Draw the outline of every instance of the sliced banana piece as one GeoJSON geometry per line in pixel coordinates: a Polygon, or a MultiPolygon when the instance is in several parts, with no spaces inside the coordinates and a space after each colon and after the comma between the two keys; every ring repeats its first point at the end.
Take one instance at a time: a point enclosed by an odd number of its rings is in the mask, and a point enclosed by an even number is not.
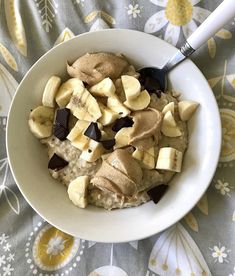
{"type": "Polygon", "coordinates": [[[55,107],[55,98],[57,93],[59,89],[59,87],[61,83],[61,78],[57,76],[53,76],[51,77],[50,77],[46,84],[45,88],[44,89],[42,100],[42,104],[45,106],[50,107],[55,107]]]}
{"type": "Polygon", "coordinates": [[[178,108],[180,117],[182,121],[188,121],[192,116],[195,112],[198,107],[199,104],[197,102],[191,101],[180,101],[178,104],[178,108]]]}
{"type": "Polygon", "coordinates": [[[115,143],[116,141],[114,148],[115,149],[124,147],[129,145],[130,138],[131,132],[132,134],[133,128],[131,127],[127,127],[129,128],[123,128],[118,131],[115,136],[115,143]]]}
{"type": "Polygon", "coordinates": [[[144,151],[137,149],[133,152],[132,156],[136,159],[140,161],[143,168],[150,169],[154,169],[155,167],[155,158],[154,147],[152,147],[145,151],[144,151]]]}
{"type": "Polygon", "coordinates": [[[171,147],[164,147],[159,150],[159,153],[156,166],[156,169],[166,170],[170,171],[179,172],[181,171],[182,159],[182,152],[179,151],[171,147]]]}
{"type": "Polygon", "coordinates": [[[73,141],[75,138],[76,140],[77,135],[78,135],[84,131],[86,130],[89,125],[89,122],[82,120],[78,120],[74,126],[71,130],[67,137],[68,140],[73,141]]]}
{"type": "Polygon", "coordinates": [[[140,94],[141,90],[141,85],[139,81],[135,77],[128,75],[124,75],[120,77],[122,78],[121,79],[125,94],[127,100],[133,100],[137,98],[140,94]]]}
{"type": "Polygon", "coordinates": [[[70,183],[68,187],[68,195],[70,200],[77,206],[81,208],[86,208],[86,207],[88,204],[88,193],[89,177],[87,176],[79,176],[70,183]]]}
{"type": "Polygon", "coordinates": [[[119,118],[119,114],[113,111],[101,103],[99,103],[99,105],[102,115],[98,120],[103,126],[104,126],[108,125],[112,123],[117,119],[119,118]]]}
{"type": "Polygon", "coordinates": [[[80,156],[80,158],[88,162],[94,162],[100,158],[104,152],[104,148],[103,148],[102,144],[94,140],[92,140],[90,139],[86,149],[83,150],[80,156]]]}
{"type": "Polygon", "coordinates": [[[182,133],[177,125],[175,120],[170,110],[164,115],[161,128],[161,132],[166,136],[171,137],[177,137],[182,135],[182,133]]]}
{"type": "Polygon", "coordinates": [[[123,104],[119,99],[117,96],[112,96],[114,97],[109,97],[107,101],[107,107],[113,111],[113,112],[118,113],[120,119],[120,117],[125,117],[130,114],[131,111],[126,107],[123,104]]]}
{"type": "Polygon", "coordinates": [[[175,120],[173,116],[171,111],[167,111],[164,116],[163,119],[162,125],[163,123],[165,126],[176,127],[177,125],[175,120]]]}
{"type": "Polygon", "coordinates": [[[169,111],[171,111],[171,112],[174,116],[175,103],[173,102],[168,103],[166,106],[165,105],[162,111],[163,114],[165,114],[169,111]]]}
{"type": "Polygon", "coordinates": [[[134,111],[142,110],[146,108],[149,104],[151,99],[149,94],[147,90],[143,90],[139,95],[137,98],[133,99],[127,99],[124,103],[128,108],[134,111]]]}
{"type": "Polygon", "coordinates": [[[81,120],[84,120],[92,122],[96,122],[102,115],[102,114],[97,101],[89,92],[87,89],[83,88],[84,89],[75,89],[67,107],[68,108],[69,108],[74,116],[81,120]]]}
{"type": "Polygon", "coordinates": [[[89,125],[89,123],[90,122],[79,120],[77,122],[70,132],[67,137],[68,140],[70,140],[72,145],[82,151],[83,150],[86,148],[87,148],[89,142],[89,138],[84,135],[84,131],[86,130],[89,125]]]}
{"type": "Polygon", "coordinates": [[[83,134],[82,132],[80,135],[78,135],[76,139],[71,142],[71,145],[77,148],[82,151],[86,149],[89,143],[89,138],[84,135],[83,134]]]}
{"type": "Polygon", "coordinates": [[[127,99],[126,98],[124,90],[121,79],[120,78],[116,80],[115,83],[116,90],[116,94],[121,102],[123,102],[127,99]]]}
{"type": "Polygon", "coordinates": [[[39,106],[36,108],[30,113],[28,123],[31,131],[36,137],[40,139],[42,138],[46,138],[52,135],[53,126],[54,114],[54,109],[49,107],[43,106],[39,106]]]}
{"type": "MultiPolygon", "coordinates": [[[[90,138],[84,135],[84,133],[88,127],[89,127],[90,123],[86,121],[78,120],[77,122],[70,132],[67,137],[68,140],[70,140],[72,145],[82,151],[86,149],[88,147],[90,140],[90,138]]],[[[102,129],[102,125],[99,123],[98,122],[98,126],[100,130],[102,129]]],[[[101,131],[102,133],[104,132],[102,131],[101,131]]]]}
{"type": "Polygon", "coordinates": [[[113,82],[110,78],[105,78],[100,82],[93,86],[89,88],[90,93],[94,95],[94,96],[105,97],[103,96],[110,97],[108,96],[112,97],[115,93],[116,89],[113,82]]]}
{"type": "Polygon", "coordinates": [[[71,97],[74,90],[74,89],[78,90],[79,89],[83,90],[84,89],[84,85],[82,81],[76,78],[70,78],[61,85],[55,98],[56,102],[57,103],[59,107],[65,107],[69,102],[71,97]]]}

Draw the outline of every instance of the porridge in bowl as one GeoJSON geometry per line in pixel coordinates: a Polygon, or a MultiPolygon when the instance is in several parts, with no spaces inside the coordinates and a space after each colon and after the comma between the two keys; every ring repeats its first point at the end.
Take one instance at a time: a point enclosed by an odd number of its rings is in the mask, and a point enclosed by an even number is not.
{"type": "Polygon", "coordinates": [[[57,76],[50,77],[43,92],[42,105],[32,110],[29,116],[29,127],[31,131],[48,149],[49,162],[48,167],[51,176],[68,187],[68,196],[77,207],[84,208],[90,204],[110,210],[113,209],[137,206],[151,200],[157,203],[167,190],[168,184],[176,172],[180,173],[184,154],[188,143],[187,122],[191,117],[198,107],[198,103],[191,101],[181,101],[178,96],[169,91],[164,93],[160,91],[158,85],[151,79],[147,77],[144,80],[124,56],[108,53],[94,53],[85,55],[79,58],[71,65],[67,65],[67,71],[70,78],[61,84],[61,79],[57,76]]]}

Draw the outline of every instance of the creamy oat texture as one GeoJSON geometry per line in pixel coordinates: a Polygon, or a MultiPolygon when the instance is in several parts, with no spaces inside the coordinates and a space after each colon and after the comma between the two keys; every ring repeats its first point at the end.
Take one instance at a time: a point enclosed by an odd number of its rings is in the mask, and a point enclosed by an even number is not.
{"type": "MultiPolygon", "coordinates": [[[[135,148],[144,149],[154,147],[155,155],[158,155],[159,148],[164,147],[172,147],[184,153],[187,147],[187,128],[186,123],[181,121],[176,108],[174,116],[176,122],[182,133],[180,137],[166,137],[160,132],[161,110],[170,102],[174,102],[177,106],[177,98],[172,96],[170,92],[161,94],[161,98],[157,98],[156,94],[151,94],[151,99],[147,110],[132,112],[129,116],[133,118],[135,130],[131,138],[131,145],[123,149],[117,149],[109,156],[104,160],[100,159],[95,162],[90,163],[80,159],[81,151],[72,145],[69,140],[61,141],[53,136],[42,140],[42,143],[47,144],[49,157],[56,153],[70,163],[64,168],[57,171],[49,170],[53,178],[57,179],[66,186],[77,177],[85,175],[90,176],[91,181],[88,192],[88,203],[107,209],[130,207],[139,205],[150,200],[146,191],[155,186],[168,183],[174,175],[174,172],[161,170],[143,168],[138,161],[134,159],[131,155],[135,148]]],[[[77,77],[91,86],[106,77],[110,77],[114,81],[117,90],[116,93],[123,102],[126,99],[120,84],[120,78],[123,73],[138,76],[134,69],[124,57],[110,54],[100,53],[98,54],[87,54],[80,58],[67,68],[70,76],[77,77]]],[[[104,127],[106,131],[112,139],[114,134],[110,127],[104,127]]],[[[75,122],[74,118],[71,114],[70,130],[75,122]]]]}

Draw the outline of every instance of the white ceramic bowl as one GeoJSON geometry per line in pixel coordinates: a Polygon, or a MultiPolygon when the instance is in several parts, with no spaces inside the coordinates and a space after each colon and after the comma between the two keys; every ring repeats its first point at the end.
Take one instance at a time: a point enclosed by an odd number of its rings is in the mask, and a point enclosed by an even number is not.
{"type": "Polygon", "coordinates": [[[84,210],[74,206],[68,198],[66,188],[51,177],[47,169],[47,158],[46,148],[30,133],[27,122],[30,110],[41,103],[43,88],[49,76],[54,75],[66,76],[66,61],[71,62],[85,53],[99,51],[119,52],[125,54],[137,68],[150,65],[160,67],[176,52],[176,48],[153,36],[132,30],[120,30],[116,29],[83,34],[55,47],[38,60],[25,76],[18,88],[12,103],[8,120],[7,131],[7,147],[10,164],[15,180],[25,198],[38,214],[50,223],[65,232],[85,239],[103,242],[122,242],[142,239],[162,231],[176,222],[189,212],[198,201],[206,190],[214,174],[219,156],[221,144],[221,124],[217,105],[213,94],[205,78],[196,66],[189,60],[185,61],[169,74],[169,80],[174,89],[182,93],[182,99],[191,99],[200,103],[199,109],[189,124],[189,145],[184,160],[182,173],[173,178],[173,184],[159,203],[155,206],[152,201],[138,207],[120,210],[109,211],[91,206],[84,210]]]}

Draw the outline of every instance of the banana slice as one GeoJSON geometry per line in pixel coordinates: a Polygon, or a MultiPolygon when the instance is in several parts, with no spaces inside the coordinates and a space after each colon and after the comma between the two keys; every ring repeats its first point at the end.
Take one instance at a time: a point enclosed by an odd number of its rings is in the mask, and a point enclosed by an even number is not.
{"type": "Polygon", "coordinates": [[[180,117],[182,121],[186,121],[190,119],[195,112],[198,107],[199,104],[197,102],[191,101],[180,101],[178,104],[178,108],[180,117]]]}
{"type": "Polygon", "coordinates": [[[88,90],[84,88],[82,89],[78,88],[80,89],[75,89],[67,107],[68,108],[69,108],[74,116],[81,120],[87,120],[85,121],[95,122],[102,116],[97,100],[90,94],[88,90]]]}
{"type": "Polygon", "coordinates": [[[40,106],[36,108],[30,113],[28,123],[31,131],[36,137],[40,139],[42,138],[46,138],[52,135],[53,126],[54,114],[54,109],[49,107],[44,106],[40,106]]]}
{"type": "Polygon", "coordinates": [[[125,117],[130,114],[130,110],[125,107],[122,103],[117,96],[112,96],[114,97],[109,97],[107,101],[107,107],[113,111],[113,112],[118,113],[120,119],[120,117],[125,117]]]}
{"type": "Polygon", "coordinates": [[[116,89],[113,82],[110,78],[105,78],[100,82],[93,86],[89,88],[90,93],[96,96],[105,97],[103,96],[110,97],[108,96],[112,97],[115,93],[116,89]]]}
{"type": "Polygon", "coordinates": [[[108,125],[112,123],[117,119],[119,118],[119,114],[113,111],[101,103],[99,103],[99,105],[102,115],[98,120],[103,126],[104,126],[108,125]]]}
{"type": "Polygon", "coordinates": [[[170,110],[164,115],[161,128],[161,132],[166,136],[171,137],[177,137],[182,135],[182,133],[177,125],[175,120],[170,110]]]}
{"type": "Polygon", "coordinates": [[[46,84],[45,88],[44,89],[42,100],[42,104],[45,106],[50,107],[54,107],[55,105],[55,97],[59,89],[59,87],[61,83],[61,78],[60,78],[56,76],[51,76],[53,77],[50,77],[46,84]]]}
{"type": "Polygon", "coordinates": [[[133,128],[131,127],[127,127],[129,128],[123,128],[117,132],[115,136],[115,140],[116,144],[115,143],[114,149],[121,148],[129,145],[130,138],[131,132],[132,134],[133,128]]]}
{"type": "Polygon", "coordinates": [[[167,111],[164,116],[163,119],[163,120],[162,124],[166,126],[175,127],[177,126],[176,122],[173,116],[171,111],[167,111]]]}
{"type": "Polygon", "coordinates": [[[80,158],[88,162],[94,162],[100,158],[104,152],[104,148],[103,148],[102,144],[94,140],[91,140],[90,138],[87,148],[84,150],[83,150],[80,156],[80,158]]]}
{"type": "Polygon", "coordinates": [[[65,82],[61,85],[55,98],[56,102],[57,103],[59,107],[64,107],[68,104],[74,90],[74,89],[78,90],[79,89],[83,90],[84,89],[84,85],[82,81],[76,78],[71,78],[65,82]]]}
{"type": "Polygon", "coordinates": [[[89,122],[81,120],[78,120],[74,126],[71,130],[67,137],[67,139],[71,141],[71,142],[76,139],[78,135],[86,130],[89,125],[89,122]]]}
{"type": "Polygon", "coordinates": [[[162,111],[163,114],[165,114],[169,111],[171,111],[171,112],[174,116],[174,112],[175,104],[174,102],[171,102],[169,103],[165,106],[164,107],[162,111]]]}
{"type": "Polygon", "coordinates": [[[137,98],[133,99],[127,99],[124,103],[128,108],[134,111],[146,109],[145,108],[149,105],[150,101],[150,96],[147,90],[145,90],[141,92],[137,98]]]}
{"type": "Polygon", "coordinates": [[[87,148],[89,142],[89,138],[87,137],[83,134],[85,130],[86,130],[89,125],[89,122],[80,120],[79,119],[73,128],[70,132],[67,137],[68,140],[70,140],[72,145],[82,151],[83,150],[86,148],[87,148]]]}
{"type": "Polygon", "coordinates": [[[155,167],[155,158],[154,147],[152,147],[145,151],[144,151],[137,149],[133,152],[132,156],[136,159],[140,161],[143,168],[150,169],[154,169],[155,167]]]}
{"type": "Polygon", "coordinates": [[[71,142],[71,145],[77,148],[82,151],[86,149],[89,143],[89,138],[82,134],[80,134],[80,136],[79,134],[75,140],[71,142]]]}
{"type": "Polygon", "coordinates": [[[125,93],[126,99],[129,100],[133,100],[137,98],[140,94],[141,90],[141,85],[139,81],[135,77],[128,75],[124,75],[120,77],[122,78],[121,79],[122,83],[125,93]]]}
{"type": "Polygon", "coordinates": [[[79,176],[70,183],[68,187],[68,195],[70,200],[77,206],[81,208],[86,208],[86,207],[88,204],[88,193],[89,177],[87,176],[79,176]]]}
{"type": "Polygon", "coordinates": [[[156,166],[156,169],[166,170],[170,171],[179,172],[181,171],[182,159],[182,152],[179,151],[171,147],[164,147],[159,150],[159,153],[156,166]]]}
{"type": "Polygon", "coordinates": [[[115,83],[116,90],[116,94],[121,102],[123,103],[126,99],[125,93],[124,90],[121,79],[120,78],[116,80],[115,83]]]}

